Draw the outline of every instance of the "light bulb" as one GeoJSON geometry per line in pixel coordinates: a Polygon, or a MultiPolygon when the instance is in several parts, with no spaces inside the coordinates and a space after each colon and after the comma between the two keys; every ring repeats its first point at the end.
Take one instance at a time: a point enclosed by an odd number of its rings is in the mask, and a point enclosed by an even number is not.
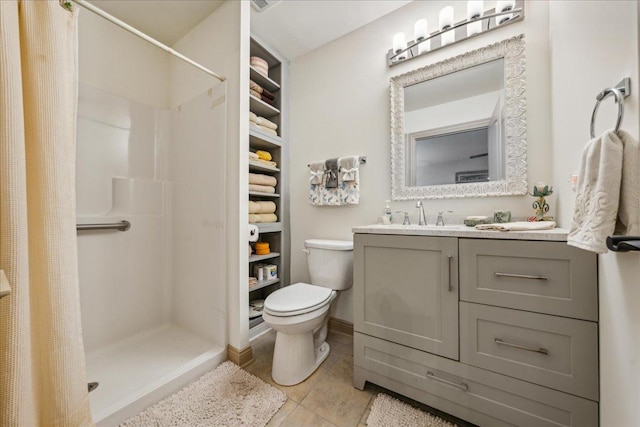
{"type": "Polygon", "coordinates": [[[439,24],[440,30],[444,30],[449,28],[453,26],[454,10],[452,6],[446,6],[440,11],[439,16],[439,24]]]}
{"type": "Polygon", "coordinates": [[[467,24],[467,36],[469,36],[482,32],[482,20],[478,19],[483,16],[484,10],[484,0],[469,0],[467,4],[467,20],[472,21],[477,20],[477,22],[471,22],[467,24]]]}
{"type": "Polygon", "coordinates": [[[467,4],[467,19],[470,21],[482,17],[484,12],[484,0],[469,0],[467,4]]]}
{"type": "Polygon", "coordinates": [[[393,37],[393,50],[396,54],[406,48],[406,43],[405,36],[403,32],[398,32],[400,33],[396,33],[393,37]]]}
{"type": "MultiPolygon", "coordinates": [[[[439,16],[439,27],[441,31],[447,30],[453,26],[453,22],[454,10],[452,6],[446,6],[440,11],[439,16]]],[[[445,32],[441,34],[441,47],[452,43],[455,41],[455,32],[452,30],[445,32]]]]}
{"type": "Polygon", "coordinates": [[[428,24],[426,19],[421,19],[417,21],[416,22],[414,26],[414,38],[416,42],[420,41],[424,39],[428,36],[428,24]]]}

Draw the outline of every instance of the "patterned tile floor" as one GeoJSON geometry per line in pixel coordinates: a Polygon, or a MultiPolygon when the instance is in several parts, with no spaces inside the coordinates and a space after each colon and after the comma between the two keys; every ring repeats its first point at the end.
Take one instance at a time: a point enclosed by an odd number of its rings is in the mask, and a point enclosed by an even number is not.
{"type": "MultiPolygon", "coordinates": [[[[367,383],[365,389],[361,391],[353,387],[353,337],[345,334],[330,332],[327,338],[331,348],[331,353],[322,365],[307,379],[298,385],[287,387],[275,384],[271,378],[271,365],[275,340],[275,332],[271,331],[252,342],[254,362],[244,369],[285,392],[289,399],[269,422],[268,427],[364,427],[374,398],[380,392],[386,393],[424,410],[428,409],[423,405],[371,384],[367,383]]],[[[462,425],[469,425],[459,420],[449,419],[462,425]]]]}

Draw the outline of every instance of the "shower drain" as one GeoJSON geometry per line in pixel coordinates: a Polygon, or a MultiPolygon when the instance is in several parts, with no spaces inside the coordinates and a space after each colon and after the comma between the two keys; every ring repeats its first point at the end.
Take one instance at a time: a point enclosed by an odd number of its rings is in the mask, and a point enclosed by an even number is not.
{"type": "Polygon", "coordinates": [[[88,383],[88,392],[91,392],[96,389],[99,385],[99,383],[97,382],[92,382],[88,383]]]}

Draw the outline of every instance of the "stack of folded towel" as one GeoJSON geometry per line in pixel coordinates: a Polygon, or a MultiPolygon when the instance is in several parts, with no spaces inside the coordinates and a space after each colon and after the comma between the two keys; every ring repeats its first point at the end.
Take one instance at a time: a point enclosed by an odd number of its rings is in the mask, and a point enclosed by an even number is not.
{"type": "Polygon", "coordinates": [[[251,95],[276,108],[275,95],[252,80],[250,80],[249,90],[251,95]]]}
{"type": "Polygon", "coordinates": [[[276,210],[276,204],[271,201],[249,201],[249,223],[256,223],[277,222],[278,218],[275,214],[276,210]]]}
{"type": "Polygon", "coordinates": [[[274,177],[269,175],[249,173],[249,191],[256,192],[267,193],[271,194],[275,193],[275,187],[277,183],[277,179],[274,177]]]}
{"type": "Polygon", "coordinates": [[[256,127],[262,131],[275,136],[278,136],[277,130],[278,126],[277,124],[272,122],[265,118],[258,116],[254,112],[249,112],[249,116],[250,124],[251,125],[256,127]]]}
{"type": "Polygon", "coordinates": [[[250,56],[250,65],[257,71],[266,77],[268,77],[268,73],[269,67],[267,61],[259,57],[254,56],[250,56]]]}
{"type": "Polygon", "coordinates": [[[265,166],[276,168],[278,163],[274,162],[270,153],[266,151],[259,150],[255,152],[249,152],[249,161],[255,164],[265,166]]]}

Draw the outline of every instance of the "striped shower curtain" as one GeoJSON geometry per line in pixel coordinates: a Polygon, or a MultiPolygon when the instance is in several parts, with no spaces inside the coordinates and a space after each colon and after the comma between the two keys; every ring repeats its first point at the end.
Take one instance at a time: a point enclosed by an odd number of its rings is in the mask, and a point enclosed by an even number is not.
{"type": "Polygon", "coordinates": [[[79,303],[75,217],[75,132],[77,93],[77,13],[66,10],[55,1],[0,0],[0,268],[6,273],[13,292],[0,300],[0,427],[75,426],[92,425],[88,399],[79,303]]]}

